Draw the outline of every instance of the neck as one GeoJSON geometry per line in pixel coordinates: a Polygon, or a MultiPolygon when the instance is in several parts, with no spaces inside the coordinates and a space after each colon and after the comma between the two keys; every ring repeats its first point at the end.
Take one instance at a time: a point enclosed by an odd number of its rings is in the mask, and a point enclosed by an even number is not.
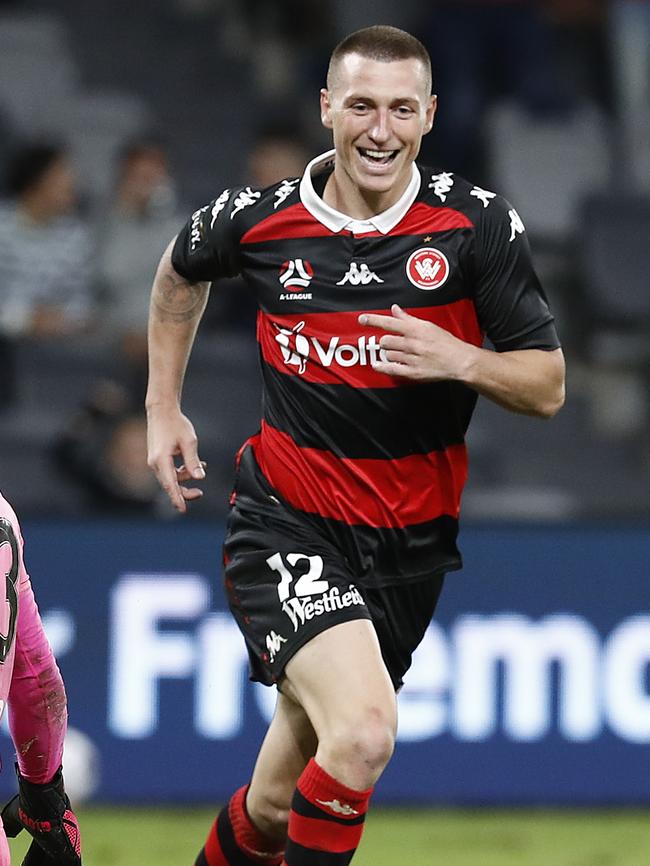
{"type": "Polygon", "coordinates": [[[323,194],[323,199],[330,207],[355,219],[362,220],[369,219],[388,209],[400,199],[406,190],[411,179],[410,174],[404,183],[385,192],[378,192],[363,190],[354,183],[337,164],[326,184],[323,194]]]}

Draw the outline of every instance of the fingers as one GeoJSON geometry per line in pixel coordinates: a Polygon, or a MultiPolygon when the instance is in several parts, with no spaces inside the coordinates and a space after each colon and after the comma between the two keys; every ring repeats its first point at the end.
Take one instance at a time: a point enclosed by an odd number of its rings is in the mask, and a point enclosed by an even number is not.
{"type": "Polygon", "coordinates": [[[204,461],[199,461],[202,474],[201,476],[195,475],[183,464],[175,469],[176,475],[176,480],[179,482],[191,480],[193,478],[205,478],[205,469],[208,464],[204,461]]]}
{"type": "Polygon", "coordinates": [[[182,441],[179,442],[180,448],[180,453],[183,465],[191,478],[198,480],[205,478],[204,464],[199,458],[197,449],[198,445],[196,434],[195,434],[182,441]]]}
{"type": "Polygon", "coordinates": [[[365,313],[358,316],[359,324],[369,327],[379,328],[394,333],[403,335],[408,333],[410,322],[406,319],[401,319],[391,316],[372,313],[365,313]]]}
{"type": "Polygon", "coordinates": [[[422,377],[419,371],[409,364],[392,361],[378,361],[373,364],[373,369],[378,372],[394,377],[404,378],[414,380],[420,380],[422,377]]]}
{"type": "Polygon", "coordinates": [[[182,513],[186,512],[185,500],[178,483],[176,471],[172,457],[166,459],[150,463],[151,467],[156,475],[161,486],[165,491],[171,503],[176,510],[182,513]]]}

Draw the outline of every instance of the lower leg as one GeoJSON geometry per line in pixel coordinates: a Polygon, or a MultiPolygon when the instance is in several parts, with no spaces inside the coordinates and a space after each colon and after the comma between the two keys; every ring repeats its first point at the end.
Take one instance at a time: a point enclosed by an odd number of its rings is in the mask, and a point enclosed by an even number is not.
{"type": "Polygon", "coordinates": [[[232,866],[242,864],[259,864],[263,866],[279,866],[284,851],[291,800],[297,780],[316,748],[316,737],[310,722],[300,707],[284,695],[279,694],[275,715],[260,751],[250,785],[236,792],[214,822],[205,845],[196,861],[196,866],[232,866]]]}
{"type": "Polygon", "coordinates": [[[396,705],[393,687],[383,662],[373,627],[365,620],[340,625],[321,634],[302,649],[286,667],[287,688],[302,701],[318,734],[318,750],[299,778],[292,801],[284,866],[346,866],[351,860],[361,839],[365,817],[373,787],[390,758],[393,750],[396,728],[396,705]]]}

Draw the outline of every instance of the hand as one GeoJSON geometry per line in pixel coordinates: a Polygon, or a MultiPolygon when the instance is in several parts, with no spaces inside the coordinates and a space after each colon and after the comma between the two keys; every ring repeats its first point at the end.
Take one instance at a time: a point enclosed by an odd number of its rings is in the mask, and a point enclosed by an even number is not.
{"type": "Polygon", "coordinates": [[[206,463],[199,459],[197,448],[197,438],[193,426],[187,417],[183,415],[177,407],[164,407],[155,405],[148,408],[148,465],[154,472],[161,486],[165,491],[175,509],[181,513],[187,512],[187,502],[200,498],[204,494],[200,488],[184,486],[181,482],[204,479],[206,463]],[[182,457],[182,465],[176,467],[173,459],[178,456],[182,457]]]}
{"type": "Polygon", "coordinates": [[[387,360],[373,362],[373,368],[379,372],[420,382],[429,382],[445,380],[462,380],[466,369],[470,363],[475,347],[459,339],[449,332],[434,324],[406,313],[399,305],[393,304],[391,308],[392,316],[368,313],[359,316],[359,323],[365,326],[384,329],[390,333],[381,336],[380,345],[387,360]]]}

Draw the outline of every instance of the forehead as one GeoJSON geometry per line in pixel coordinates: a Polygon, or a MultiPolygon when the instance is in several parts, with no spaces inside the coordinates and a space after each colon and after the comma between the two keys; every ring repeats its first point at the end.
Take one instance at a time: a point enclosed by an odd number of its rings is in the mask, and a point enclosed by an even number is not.
{"type": "Polygon", "coordinates": [[[410,98],[425,103],[429,98],[427,76],[424,66],[418,58],[388,61],[378,61],[354,53],[343,56],[337,64],[334,73],[331,89],[336,97],[344,99],[348,96],[369,96],[386,99],[410,98]]]}

